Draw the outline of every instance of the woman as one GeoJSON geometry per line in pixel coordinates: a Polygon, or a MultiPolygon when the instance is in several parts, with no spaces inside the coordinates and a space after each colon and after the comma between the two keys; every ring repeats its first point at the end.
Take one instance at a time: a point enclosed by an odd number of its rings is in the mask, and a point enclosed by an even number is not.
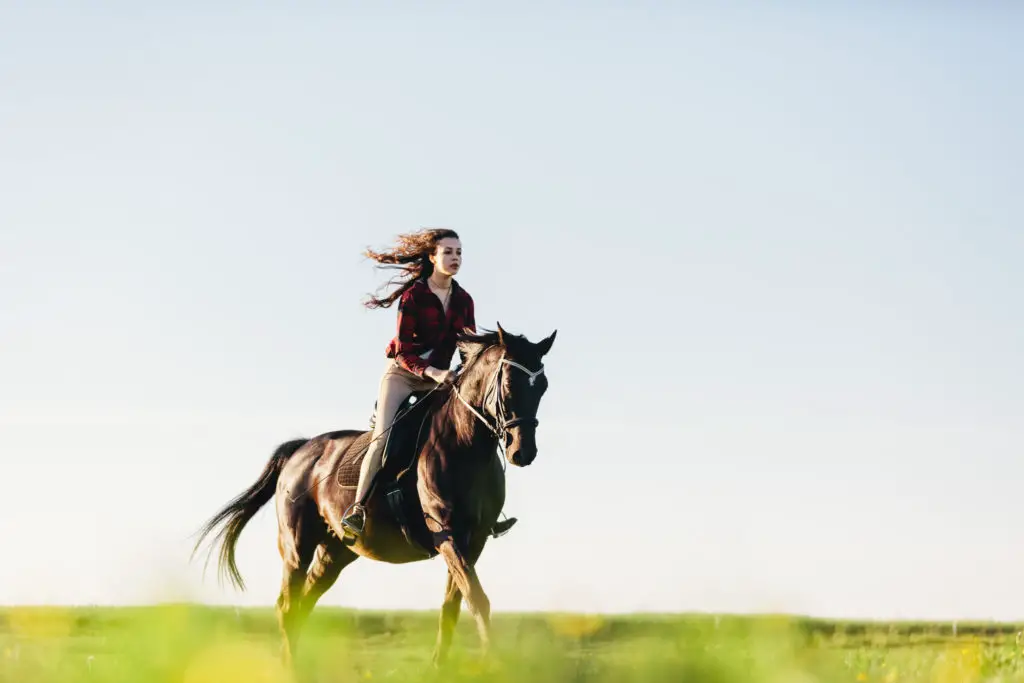
{"type": "MultiPolygon", "coordinates": [[[[372,297],[364,304],[369,308],[387,308],[398,300],[397,333],[386,347],[387,360],[378,390],[377,409],[371,443],[362,463],[354,505],[342,520],[342,525],[356,536],[363,533],[366,497],[370,485],[380,468],[386,439],[385,433],[393,421],[398,409],[412,392],[454,382],[455,375],[449,368],[456,349],[456,334],[463,329],[476,330],[473,299],[454,278],[462,263],[462,248],[458,234],[453,230],[435,229],[400,235],[395,249],[383,252],[367,251],[366,255],[378,262],[401,270],[408,276],[400,287],[384,298],[372,297]]],[[[511,518],[496,524],[493,532],[496,537],[508,530],[517,520],[511,518]]]]}

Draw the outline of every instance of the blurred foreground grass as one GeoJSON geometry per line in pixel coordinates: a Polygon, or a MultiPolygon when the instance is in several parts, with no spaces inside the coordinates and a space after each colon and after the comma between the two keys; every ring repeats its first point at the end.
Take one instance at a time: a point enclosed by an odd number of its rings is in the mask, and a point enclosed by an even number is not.
{"type": "MultiPolygon", "coordinates": [[[[974,683],[1024,681],[1024,659],[1015,624],[960,624],[955,635],[949,624],[866,624],[774,617],[535,615],[495,615],[493,657],[486,665],[477,659],[477,639],[472,621],[466,613],[460,621],[448,671],[433,675],[428,666],[436,631],[437,612],[391,613],[358,612],[325,607],[314,612],[300,644],[298,668],[301,681],[333,682],[379,680],[420,681],[673,681],[700,683],[805,683],[838,681],[974,683]]],[[[0,681],[63,683],[93,682],[272,683],[288,680],[278,663],[278,634],[272,609],[213,608],[193,605],[167,605],[141,608],[0,608],[0,681]]]]}

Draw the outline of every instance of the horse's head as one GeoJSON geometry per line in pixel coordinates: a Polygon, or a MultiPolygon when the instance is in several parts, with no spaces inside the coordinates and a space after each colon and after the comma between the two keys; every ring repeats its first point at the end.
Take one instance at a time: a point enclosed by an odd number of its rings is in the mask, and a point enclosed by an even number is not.
{"type": "Polygon", "coordinates": [[[508,334],[499,323],[497,333],[471,338],[461,343],[463,352],[474,358],[475,390],[480,393],[483,410],[498,438],[503,440],[507,459],[512,465],[525,466],[531,464],[537,455],[536,429],[539,423],[537,415],[541,399],[549,386],[542,360],[552,347],[557,331],[535,344],[523,336],[508,334]]]}

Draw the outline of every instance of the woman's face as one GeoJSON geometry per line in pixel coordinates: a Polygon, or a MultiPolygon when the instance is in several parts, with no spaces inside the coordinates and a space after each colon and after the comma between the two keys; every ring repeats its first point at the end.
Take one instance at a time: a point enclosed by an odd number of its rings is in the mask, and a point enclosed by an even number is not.
{"type": "Polygon", "coordinates": [[[441,240],[436,246],[434,254],[431,255],[431,260],[434,265],[436,271],[444,275],[453,276],[457,273],[461,265],[462,257],[462,249],[460,239],[452,237],[448,237],[441,240]]]}

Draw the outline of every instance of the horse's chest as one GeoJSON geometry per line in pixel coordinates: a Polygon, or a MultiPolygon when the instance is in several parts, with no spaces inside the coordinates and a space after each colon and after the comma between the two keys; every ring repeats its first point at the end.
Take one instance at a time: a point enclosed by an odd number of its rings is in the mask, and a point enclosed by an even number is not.
{"type": "Polygon", "coordinates": [[[418,486],[420,498],[425,510],[435,508],[439,518],[444,517],[459,525],[489,526],[498,516],[504,503],[504,482],[500,475],[496,477],[485,467],[465,467],[450,471],[421,471],[418,486]]]}

